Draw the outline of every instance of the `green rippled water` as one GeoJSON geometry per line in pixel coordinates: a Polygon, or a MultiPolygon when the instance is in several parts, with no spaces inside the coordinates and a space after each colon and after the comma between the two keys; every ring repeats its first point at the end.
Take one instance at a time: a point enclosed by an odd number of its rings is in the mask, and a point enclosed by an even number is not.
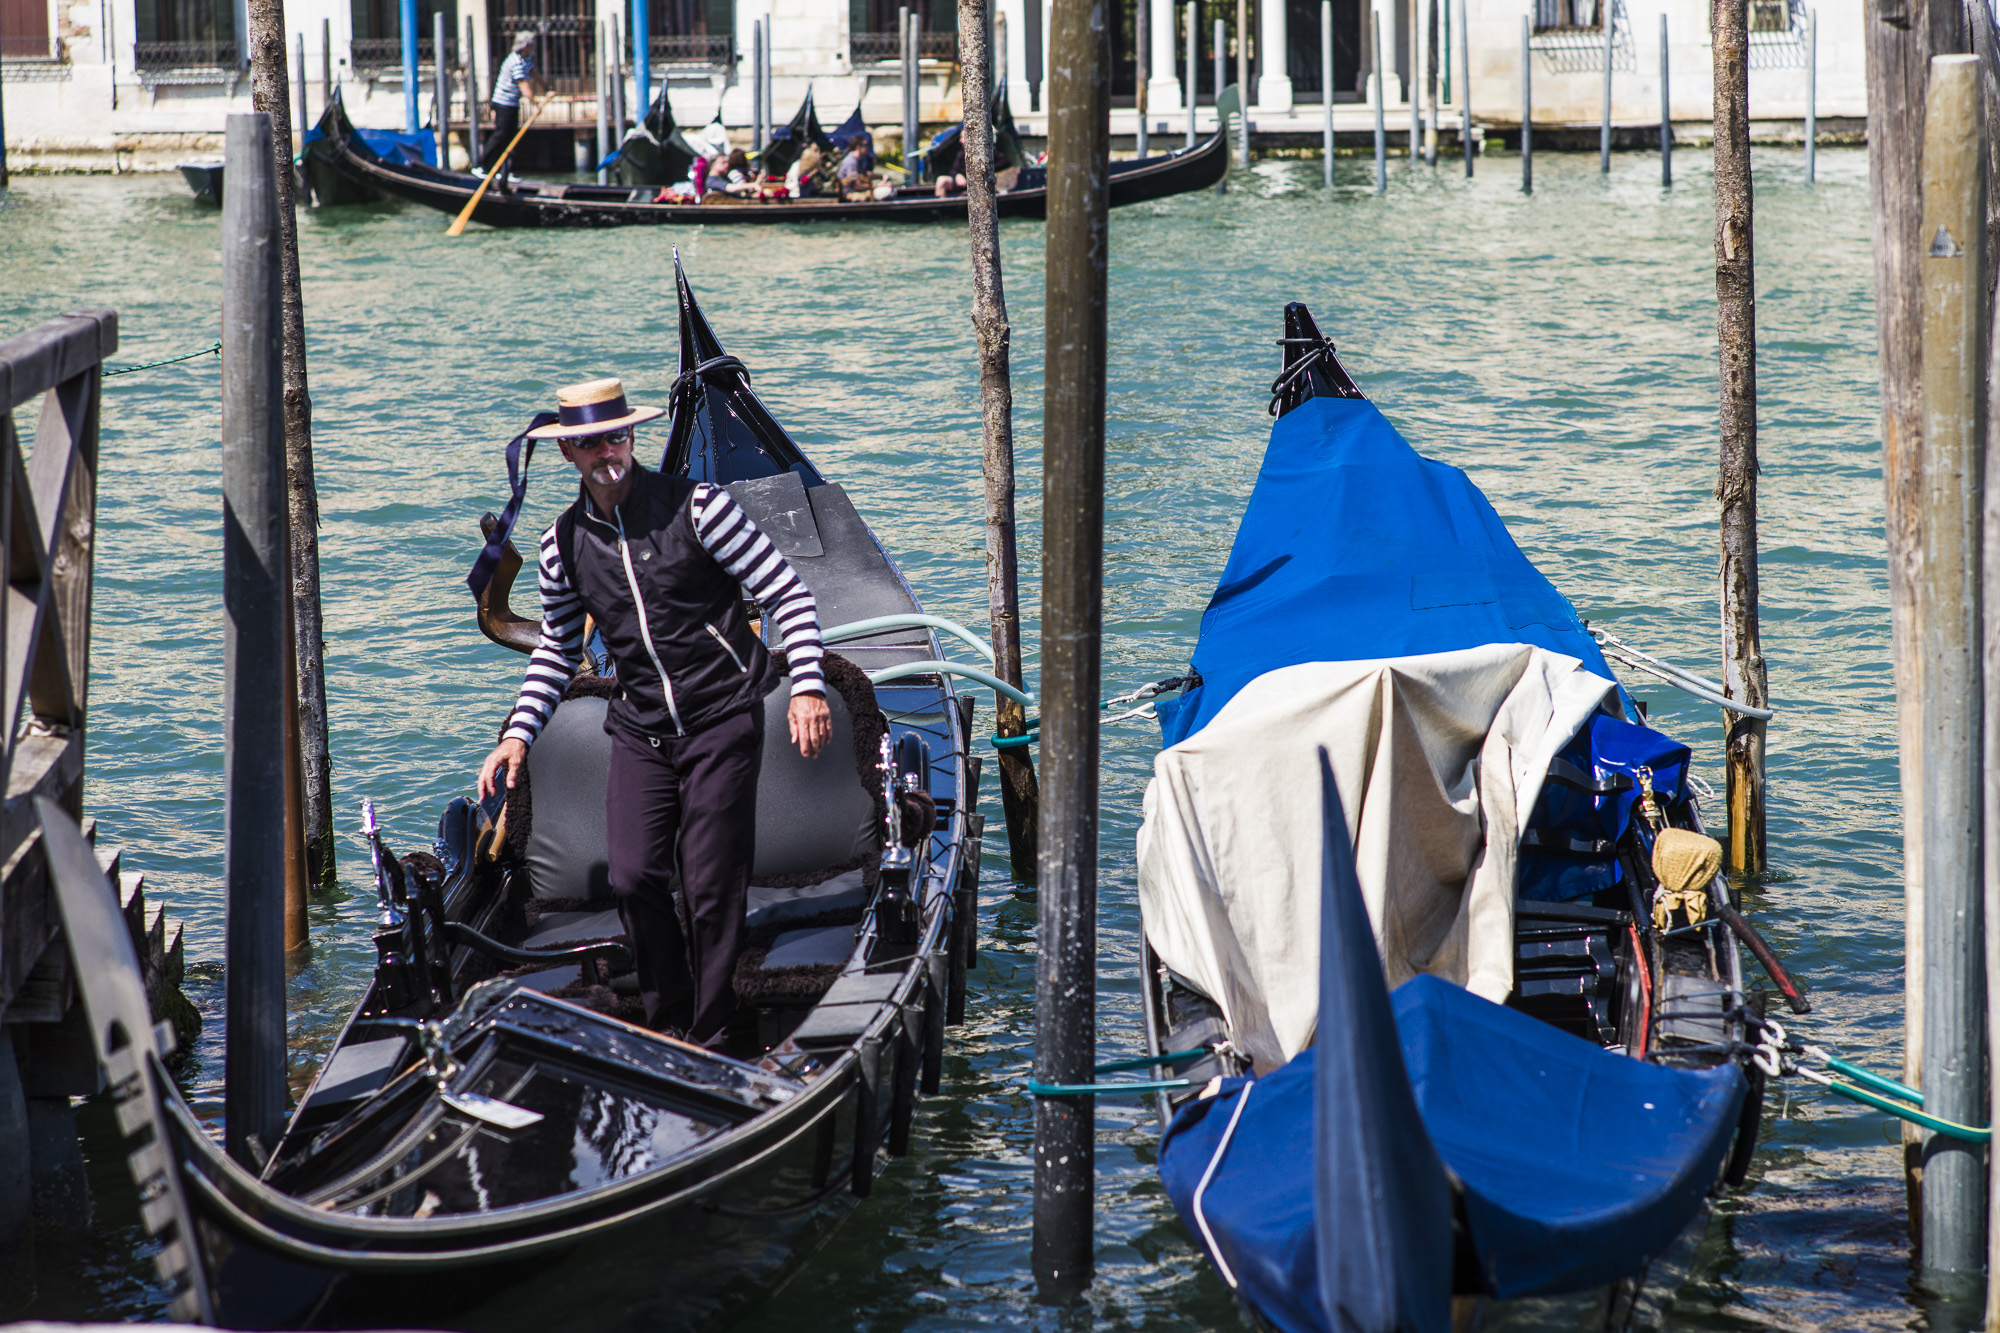
{"type": "MultiPolygon", "coordinates": [[[[1532,556],[1591,620],[1698,670],[1716,662],[1715,358],[1709,162],[1684,150],[1667,193],[1651,157],[1543,157],[1533,197],[1520,196],[1514,159],[1486,159],[1475,181],[1396,163],[1386,200],[1367,194],[1367,161],[1340,161],[1341,187],[1323,190],[1317,161],[1270,161],[1234,175],[1232,189],[1119,211],[1112,226],[1105,662],[1108,686],[1136,684],[1182,666],[1259,464],[1283,302],[1306,299],[1361,384],[1420,449],[1468,469],[1532,556]]],[[[776,413],[829,475],[845,483],[932,610],[977,624],[984,616],[976,387],[965,239],[957,229],[807,228],[444,235],[441,215],[384,205],[308,215],[301,226],[321,500],[328,667],[341,827],[373,796],[398,846],[422,845],[443,802],[463,789],[510,702],[522,661],[478,636],[461,578],[477,547],[476,516],[505,498],[499,446],[563,382],[617,373],[639,401],[662,399],[674,372],[670,244],[679,243],[710,316],[776,413]]],[[[1887,1072],[1899,1065],[1901,913],[1865,170],[1861,151],[1826,150],[1809,189],[1796,150],[1757,159],[1764,638],[1779,715],[1771,734],[1773,874],[1748,891],[1755,917],[1816,993],[1812,1033],[1887,1072]]],[[[1080,1314],[1038,1310],[1027,1277],[1035,901],[1006,884],[1006,856],[989,843],[973,1010],[946,1057],[946,1094],[923,1104],[913,1145],[835,1239],[745,1327],[944,1330],[983,1326],[1231,1328],[1240,1318],[1155,1182],[1152,1123],[1137,1105],[1100,1106],[1098,1280],[1080,1314]]],[[[116,379],[106,388],[88,805],[179,917],[209,1024],[188,1088],[219,1111],[221,629],[216,368],[212,358],[116,379]]],[[[1806,1095],[1772,1098],[1753,1190],[1724,1204],[1668,1320],[1674,1328],[1901,1328],[1941,1315],[1916,1293],[1907,1261],[1895,1128],[1884,1116],[1806,1095]]],[[[190,350],[218,336],[219,220],[172,178],[23,178],[0,201],[0,332],[85,303],[118,308],[125,364],[190,350]]],[[[1138,1050],[1133,839],[1155,734],[1126,726],[1105,744],[1100,1001],[1103,1054],[1138,1050]]],[[[100,1210],[93,1235],[45,1250],[35,1314],[135,1318],[159,1313],[107,1137],[92,1138],[100,1210]]],[[[371,967],[364,859],[345,839],[341,898],[314,907],[314,954],[293,983],[296,1069],[310,1069],[371,967]]],[[[1024,576],[1034,642],[1042,230],[1022,222],[1002,237],[1016,327],[1024,576]]],[[[1628,682],[1719,780],[1718,715],[1641,679],[1628,682]]],[[[544,459],[527,520],[545,522],[564,494],[544,459]]]]}

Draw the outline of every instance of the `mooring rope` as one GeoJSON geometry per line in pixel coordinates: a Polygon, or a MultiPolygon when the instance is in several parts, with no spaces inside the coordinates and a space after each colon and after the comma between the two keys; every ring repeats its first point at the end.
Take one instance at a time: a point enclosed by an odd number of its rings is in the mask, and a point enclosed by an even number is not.
{"type": "Polygon", "coordinates": [[[219,355],[222,345],[219,340],[212,344],[196,351],[177,356],[138,365],[107,369],[103,372],[105,378],[128,374],[186,361],[213,354],[219,355]]]}

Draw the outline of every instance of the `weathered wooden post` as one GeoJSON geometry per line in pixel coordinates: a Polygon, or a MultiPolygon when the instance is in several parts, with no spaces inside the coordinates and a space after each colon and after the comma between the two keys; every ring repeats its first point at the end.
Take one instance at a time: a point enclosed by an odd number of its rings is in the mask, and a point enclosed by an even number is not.
{"type": "Polygon", "coordinates": [[[4,94],[4,75],[0,73],[0,188],[5,188],[8,184],[8,172],[5,141],[4,94]]]}
{"type": "MultiPolygon", "coordinates": [[[[1867,56],[1868,156],[1882,424],[1886,539],[1898,724],[1906,940],[1903,1082],[1921,1087],[1925,1041],[1924,1008],[1926,957],[1921,707],[1922,677],[1918,575],[1921,563],[1919,495],[1922,477],[1921,336],[1922,195],[1920,169],[1930,55],[1959,49],[1959,5],[1948,0],[1909,0],[1895,5],[1868,4],[1862,13],[1867,56]]],[[[1922,1131],[1905,1122],[1903,1133],[1908,1212],[1914,1230],[1920,1213],[1922,1131]]]]}
{"type": "MultiPolygon", "coordinates": [[[[628,129],[644,117],[650,110],[650,101],[640,100],[640,111],[637,117],[632,116],[626,102],[624,54],[625,46],[620,37],[620,16],[614,12],[610,17],[613,53],[612,85],[613,101],[613,131],[614,147],[621,143],[628,129]]],[[[635,101],[639,99],[635,84],[635,101]]]]}
{"type": "Polygon", "coordinates": [[[1603,31],[1602,102],[1600,137],[1600,168],[1602,175],[1610,172],[1612,90],[1615,31],[1615,13],[1612,0],[1598,0],[1600,25],[1603,31]]]}
{"type": "MultiPolygon", "coordinates": [[[[289,592],[295,651],[279,679],[295,698],[294,725],[288,728],[300,793],[300,821],[293,824],[291,878],[296,884],[332,888],[336,882],[331,803],[331,771],[324,678],[317,535],[318,518],[297,236],[295,174],[291,168],[291,131],[285,55],[285,14],[283,0],[249,0],[252,108],[271,117],[280,245],[285,438],[291,552],[289,592]]],[[[292,944],[304,944],[305,909],[302,895],[290,914],[292,944]]],[[[413,37],[406,44],[406,55],[415,52],[413,37]]]]}
{"type": "Polygon", "coordinates": [[[1186,148],[1196,147],[1197,137],[1196,114],[1197,103],[1198,43],[1198,20],[1195,0],[1187,0],[1185,7],[1186,74],[1183,97],[1186,115],[1186,148]]]}
{"type": "Polygon", "coordinates": [[[1379,195],[1385,194],[1387,185],[1386,162],[1386,73],[1384,67],[1379,13],[1372,6],[1364,12],[1370,51],[1373,59],[1374,101],[1375,192],[1379,195]]]}
{"type": "MultiPolygon", "coordinates": [[[[1922,404],[1923,434],[1920,600],[1926,921],[1924,1107],[1930,1114],[1965,1124],[1986,1114],[1982,810],[1981,531],[1985,208],[1982,153],[1983,99],[1976,56],[1950,55],[1932,58],[1922,158],[1922,404]]],[[[1921,1264],[1933,1273],[1976,1273],[1985,1259],[1985,1173],[1982,1150],[1962,1141],[1933,1133],[1923,1148],[1921,1264]]]]}
{"type": "Polygon", "coordinates": [[[1235,59],[1240,112],[1239,125],[1239,160],[1246,169],[1250,164],[1248,119],[1251,103],[1249,76],[1249,38],[1247,0],[1236,0],[1235,59]]]}
{"type": "Polygon", "coordinates": [[[449,30],[447,16],[440,8],[433,15],[433,44],[434,48],[433,81],[436,108],[435,127],[438,166],[440,170],[450,170],[450,128],[451,86],[450,67],[446,57],[449,30]]]}
{"type": "MultiPolygon", "coordinates": [[[[1721,387],[1721,473],[1716,495],[1721,503],[1723,677],[1728,697],[1760,709],[1767,706],[1768,692],[1758,628],[1756,373],[1752,193],[1747,106],[1747,0],[1713,0],[1715,245],[1721,387]]],[[[1735,713],[1729,719],[1727,801],[1729,816],[1728,865],[1738,873],[1758,873],[1764,869],[1764,722],[1735,713]]]]}
{"type": "MultiPolygon", "coordinates": [[[[1109,50],[1105,7],[1091,0],[1054,0],[1045,315],[1043,646],[1041,771],[1045,785],[1040,847],[1035,1078],[1046,1085],[1090,1082],[1095,1038],[1096,903],[1107,264],[1109,50]]],[[[1038,1097],[1035,1118],[1032,1266],[1042,1300],[1065,1301],[1083,1290],[1091,1278],[1094,1182],[1094,1097],[1038,1097]]]]}
{"type": "Polygon", "coordinates": [[[255,1169],[282,1127],[285,1104],[285,903],[276,888],[284,882],[288,845],[284,821],[284,691],[272,686],[285,679],[287,510],[282,392],[280,237],[270,116],[254,114],[227,117],[223,245],[222,396],[225,630],[226,948],[225,1138],[230,1155],[255,1169]]]}
{"type": "Polygon", "coordinates": [[[1659,141],[1663,187],[1672,185],[1672,136],[1670,102],[1670,59],[1668,17],[1663,11],[1660,17],[1660,118],[1659,141]]]}
{"type": "Polygon", "coordinates": [[[1421,33],[1422,57],[1420,80],[1421,96],[1424,103],[1424,162],[1433,168],[1437,162],[1439,103],[1437,80],[1438,69],[1437,34],[1438,19],[1437,0],[1421,0],[1422,29],[1421,33]]]}
{"type": "Polygon", "coordinates": [[[1521,140],[1522,192],[1531,194],[1533,190],[1532,151],[1532,18],[1525,14],[1522,19],[1521,73],[1521,140]]]}
{"type": "MultiPolygon", "coordinates": [[[[990,632],[997,676],[1018,688],[1023,684],[1015,509],[1015,479],[1011,411],[1011,327],[1006,307],[998,238],[991,117],[992,94],[985,82],[985,0],[959,0],[967,190],[973,285],[973,319],[980,358],[986,558],[990,632]]],[[[1039,830],[1039,801],[1033,765],[1026,744],[999,748],[997,763],[1013,879],[1024,884],[1036,883],[1039,830]]],[[[1018,702],[996,693],[996,736],[1002,739],[1027,735],[1025,710],[1018,702]]]]}
{"type": "MultiPolygon", "coordinates": [[[[334,89],[332,40],[330,19],[322,18],[322,71],[321,100],[323,104],[331,100],[334,89]]],[[[469,18],[468,20],[468,38],[471,31],[469,18]]],[[[468,53],[471,48],[468,41],[468,53]]]]}
{"type": "Polygon", "coordinates": [[[1472,129],[1469,28],[1468,0],[1458,0],[1459,78],[1461,125],[1461,145],[1466,176],[1470,179],[1474,173],[1474,149],[1472,129]]]}
{"type": "Polygon", "coordinates": [[[1808,184],[1816,183],[1816,121],[1817,27],[1816,10],[1808,9],[1805,14],[1806,78],[1805,154],[1805,177],[1808,184]]]}
{"type": "Polygon", "coordinates": [[[1136,0],[1134,17],[1135,63],[1135,105],[1137,124],[1135,140],[1135,155],[1142,158],[1149,154],[1149,127],[1147,123],[1149,111],[1148,87],[1151,67],[1151,0],[1136,0]]]}
{"type": "Polygon", "coordinates": [[[476,30],[474,19],[468,14],[465,23],[465,40],[463,68],[467,89],[467,137],[469,165],[477,170],[482,157],[481,125],[481,106],[485,91],[479,82],[475,37],[476,30]]]}

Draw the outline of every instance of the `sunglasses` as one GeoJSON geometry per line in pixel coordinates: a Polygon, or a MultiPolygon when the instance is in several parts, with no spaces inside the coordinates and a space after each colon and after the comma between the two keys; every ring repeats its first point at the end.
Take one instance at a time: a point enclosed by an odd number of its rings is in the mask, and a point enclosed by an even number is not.
{"type": "Polygon", "coordinates": [[[633,431],[629,427],[593,435],[574,437],[569,442],[571,448],[584,452],[593,452],[604,447],[630,445],[633,439],[633,431]]]}

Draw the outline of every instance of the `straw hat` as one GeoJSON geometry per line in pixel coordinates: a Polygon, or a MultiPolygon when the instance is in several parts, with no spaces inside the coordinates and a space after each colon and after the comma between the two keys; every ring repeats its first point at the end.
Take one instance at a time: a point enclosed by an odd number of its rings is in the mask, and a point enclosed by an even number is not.
{"type": "Polygon", "coordinates": [[[603,378],[557,389],[560,422],[528,432],[534,439],[563,439],[599,434],[653,420],[665,415],[664,409],[628,405],[621,379],[603,378]]]}

